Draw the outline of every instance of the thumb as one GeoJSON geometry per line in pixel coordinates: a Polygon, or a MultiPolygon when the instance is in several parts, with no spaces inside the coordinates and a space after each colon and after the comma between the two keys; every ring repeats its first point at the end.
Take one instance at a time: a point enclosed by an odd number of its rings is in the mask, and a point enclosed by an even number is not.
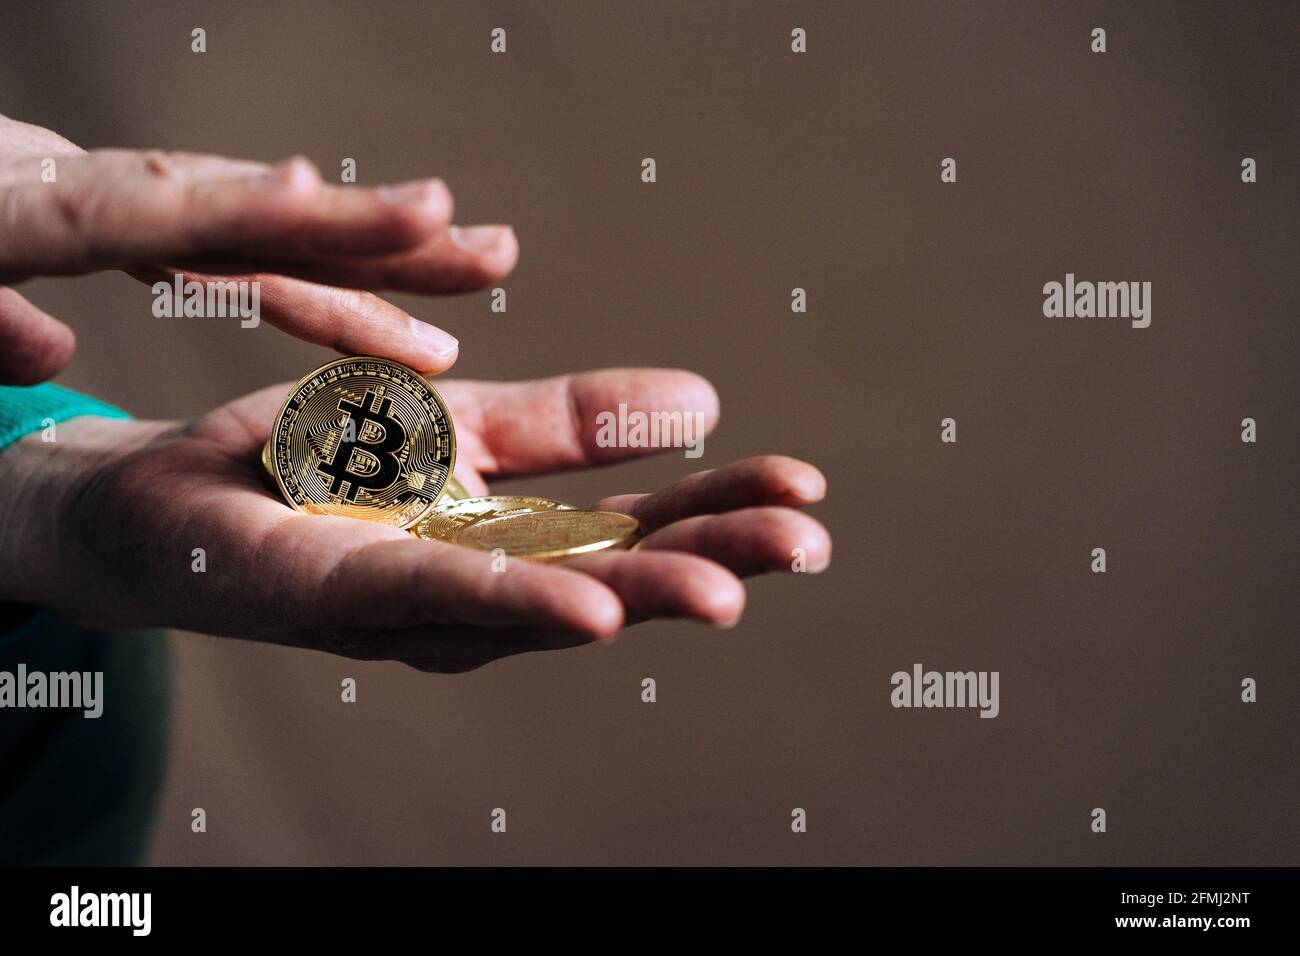
{"type": "Polygon", "coordinates": [[[67,364],[75,349],[75,336],[70,328],[32,304],[11,288],[0,285],[0,384],[17,385],[33,385],[51,378],[67,364]]]}

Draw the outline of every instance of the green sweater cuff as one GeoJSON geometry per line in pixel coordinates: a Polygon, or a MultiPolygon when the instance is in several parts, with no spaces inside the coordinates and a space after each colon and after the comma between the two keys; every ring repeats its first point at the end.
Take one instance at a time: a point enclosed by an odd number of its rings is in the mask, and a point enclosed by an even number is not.
{"type": "Polygon", "coordinates": [[[0,450],[26,435],[46,427],[52,422],[60,422],[84,415],[93,415],[118,419],[130,418],[129,413],[93,398],[49,383],[28,387],[0,386],[0,450]]]}
{"type": "MultiPolygon", "coordinates": [[[[131,418],[125,411],[92,398],[50,383],[43,383],[32,387],[0,386],[0,451],[26,435],[47,427],[51,424],[86,415],[93,415],[117,419],[131,418]]],[[[0,604],[0,640],[8,641],[25,630],[24,625],[35,626],[34,608],[0,604]]]]}

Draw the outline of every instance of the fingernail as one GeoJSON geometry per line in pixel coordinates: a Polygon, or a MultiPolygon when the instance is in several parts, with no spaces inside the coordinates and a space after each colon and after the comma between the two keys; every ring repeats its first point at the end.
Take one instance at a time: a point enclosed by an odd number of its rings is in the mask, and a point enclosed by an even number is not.
{"type": "Polygon", "coordinates": [[[376,193],[383,199],[391,204],[405,207],[423,205],[435,194],[443,184],[441,180],[434,179],[430,180],[421,180],[398,184],[379,186],[376,193]]]}
{"type": "Polygon", "coordinates": [[[458,351],[458,341],[455,337],[436,327],[410,316],[412,333],[421,347],[439,358],[444,358],[453,354],[458,351]]]}
{"type": "Polygon", "coordinates": [[[474,253],[484,253],[492,251],[499,245],[503,236],[510,230],[510,226],[476,226],[466,227],[452,226],[449,231],[453,242],[461,248],[474,253]]]}

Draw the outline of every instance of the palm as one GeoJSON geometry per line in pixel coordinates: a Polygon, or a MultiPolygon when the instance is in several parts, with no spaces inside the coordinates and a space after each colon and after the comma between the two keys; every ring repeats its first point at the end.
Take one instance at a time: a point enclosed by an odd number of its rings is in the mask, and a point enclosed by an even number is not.
{"type": "MultiPolygon", "coordinates": [[[[817,569],[829,559],[829,538],[819,524],[791,508],[817,500],[825,486],[812,467],[780,456],[752,459],[688,478],[655,495],[628,495],[605,499],[596,506],[634,513],[649,533],[637,550],[584,557],[559,566],[510,561],[504,573],[494,573],[488,554],[412,538],[400,529],[352,519],[298,515],[268,492],[257,460],[286,386],[275,386],[244,397],[108,465],[80,501],[79,528],[91,522],[104,533],[91,536],[85,546],[107,606],[148,608],[149,620],[126,620],[310,647],[367,659],[399,659],[428,670],[463,670],[509,654],[611,638],[623,625],[656,616],[686,616],[725,626],[739,617],[745,595],[736,576],[790,566],[792,551],[803,548],[809,568],[817,569]],[[144,544],[124,561],[122,541],[144,544]],[[195,549],[202,549],[205,571],[195,572],[195,549]]],[[[458,477],[473,494],[486,491],[485,479],[587,466],[633,454],[635,450],[596,448],[592,439],[596,411],[626,401],[630,407],[700,409],[712,424],[717,404],[709,385],[689,373],[652,370],[613,370],[533,383],[440,383],[458,430],[458,477]]]]}

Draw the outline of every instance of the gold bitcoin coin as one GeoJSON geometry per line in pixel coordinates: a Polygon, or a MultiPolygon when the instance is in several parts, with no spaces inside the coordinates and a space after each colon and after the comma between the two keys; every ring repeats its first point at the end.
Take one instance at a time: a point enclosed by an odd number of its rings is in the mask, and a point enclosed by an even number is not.
{"type": "Polygon", "coordinates": [[[485,550],[503,549],[507,554],[538,561],[548,561],[609,550],[627,548],[633,543],[639,530],[637,519],[620,513],[576,510],[554,510],[498,517],[476,523],[457,535],[456,543],[485,550]]]}
{"type": "Polygon", "coordinates": [[[549,499],[527,496],[487,496],[449,501],[444,500],[414,527],[410,529],[411,533],[422,539],[457,543],[459,535],[477,523],[502,517],[554,510],[573,510],[571,505],[549,499]]]}
{"type": "MultiPolygon", "coordinates": [[[[441,494],[435,504],[435,510],[440,507],[469,497],[468,492],[453,476],[449,476],[441,494]]],[[[413,526],[410,530],[414,533],[413,526]]]]}
{"type": "Polygon", "coordinates": [[[439,505],[448,500],[460,500],[470,497],[468,492],[454,476],[449,475],[443,490],[439,505]]]}
{"type": "Polygon", "coordinates": [[[291,390],[274,423],[270,444],[272,469],[280,492],[293,507],[306,513],[360,518],[405,528],[415,524],[434,507],[455,464],[455,437],[450,415],[440,396],[422,375],[398,363],[373,357],[350,357],[332,361],[301,380],[291,390]]]}
{"type": "MultiPolygon", "coordinates": [[[[459,500],[469,497],[468,491],[453,476],[449,476],[441,494],[435,504],[435,508],[459,500]]],[[[261,455],[261,461],[267,476],[271,482],[275,485],[275,471],[272,459],[271,446],[269,440],[263,447],[261,455]]]]}

